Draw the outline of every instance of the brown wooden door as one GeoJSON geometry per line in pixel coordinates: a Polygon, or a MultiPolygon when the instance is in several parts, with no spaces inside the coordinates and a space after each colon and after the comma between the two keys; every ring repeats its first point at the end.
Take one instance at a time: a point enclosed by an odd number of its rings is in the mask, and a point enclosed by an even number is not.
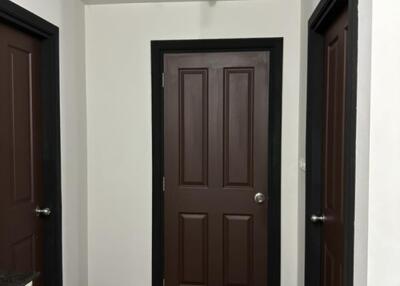
{"type": "MultiPolygon", "coordinates": [[[[43,268],[43,230],[42,219],[35,215],[35,208],[42,205],[42,165],[41,142],[40,77],[39,71],[40,55],[40,44],[39,40],[0,23],[0,252],[0,270],[27,272],[35,271],[42,272],[43,268]]],[[[34,286],[41,285],[40,279],[34,286]]]]}
{"type": "Polygon", "coordinates": [[[165,81],[164,94],[164,121],[165,203],[165,286],[188,285],[229,286],[267,286],[267,201],[256,203],[254,198],[257,193],[266,197],[268,192],[268,140],[269,52],[236,52],[234,53],[211,53],[167,54],[164,58],[165,81]]]}
{"type": "Polygon", "coordinates": [[[344,169],[345,160],[344,153],[345,114],[346,76],[346,57],[348,25],[347,10],[336,19],[336,20],[327,30],[325,36],[325,55],[326,59],[325,70],[325,108],[324,157],[324,181],[322,209],[325,219],[322,228],[322,284],[324,286],[343,286],[344,264],[344,186],[345,182],[344,169]]]}

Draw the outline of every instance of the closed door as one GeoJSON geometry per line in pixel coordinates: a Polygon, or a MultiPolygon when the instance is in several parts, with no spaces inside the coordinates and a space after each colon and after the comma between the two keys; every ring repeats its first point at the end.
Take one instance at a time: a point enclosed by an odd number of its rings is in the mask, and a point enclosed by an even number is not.
{"type": "Polygon", "coordinates": [[[348,25],[347,11],[346,9],[327,30],[325,36],[325,121],[324,142],[323,171],[322,218],[322,254],[321,285],[326,286],[339,286],[343,285],[344,273],[344,237],[345,232],[344,223],[344,188],[345,184],[344,167],[346,160],[344,157],[345,111],[345,105],[346,85],[345,81],[346,73],[346,57],[348,25]]]}
{"type": "MultiPolygon", "coordinates": [[[[22,32],[18,31],[0,23],[0,163],[0,270],[24,272],[43,272],[43,220],[35,211],[37,207],[42,207],[43,190],[42,179],[41,116],[40,85],[40,41],[22,32]]],[[[34,285],[41,285],[41,278],[34,285]]]]}
{"type": "Polygon", "coordinates": [[[165,54],[164,59],[165,82],[164,93],[164,151],[165,185],[164,208],[165,286],[191,285],[225,286],[267,286],[267,250],[268,234],[267,230],[268,170],[268,120],[270,52],[230,52],[228,53],[207,53],[165,54]]]}

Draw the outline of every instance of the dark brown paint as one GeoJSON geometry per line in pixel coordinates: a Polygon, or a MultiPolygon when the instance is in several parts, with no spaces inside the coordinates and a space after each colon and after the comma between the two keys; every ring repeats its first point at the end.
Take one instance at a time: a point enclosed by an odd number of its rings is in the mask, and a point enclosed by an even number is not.
{"type": "Polygon", "coordinates": [[[269,69],[270,63],[269,52],[228,52],[216,53],[168,54],[164,56],[165,80],[164,103],[164,149],[166,186],[164,207],[165,237],[165,277],[167,286],[188,285],[231,286],[267,286],[267,245],[268,241],[267,224],[267,200],[262,204],[255,204],[254,197],[256,193],[268,194],[268,144],[269,69]]]}
{"type": "Polygon", "coordinates": [[[345,114],[346,80],[346,62],[347,58],[346,53],[347,45],[348,25],[347,8],[328,28],[325,33],[325,115],[323,160],[324,168],[323,180],[322,212],[328,218],[322,226],[323,230],[322,241],[322,274],[321,286],[339,286],[343,285],[344,273],[344,241],[345,237],[344,212],[345,166],[346,159],[344,156],[345,138],[345,114]]]}
{"type": "MultiPolygon", "coordinates": [[[[43,200],[41,122],[40,80],[40,62],[41,50],[40,41],[33,37],[0,23],[0,163],[0,269],[25,272],[30,271],[43,272],[43,221],[35,215],[34,211],[37,206],[42,206],[43,200]]],[[[37,286],[42,285],[41,278],[33,284],[37,286]]]]}

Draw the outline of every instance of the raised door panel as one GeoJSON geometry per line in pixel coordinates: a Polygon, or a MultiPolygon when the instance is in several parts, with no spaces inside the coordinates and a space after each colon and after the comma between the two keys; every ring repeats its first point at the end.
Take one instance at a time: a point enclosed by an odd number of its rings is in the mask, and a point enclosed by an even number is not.
{"type": "Polygon", "coordinates": [[[207,69],[179,69],[179,119],[180,123],[179,134],[180,140],[179,144],[180,154],[180,162],[179,166],[180,176],[180,185],[207,185],[208,173],[208,73],[207,69]]]}
{"type": "Polygon", "coordinates": [[[29,236],[24,238],[19,241],[15,242],[12,246],[12,256],[14,267],[17,270],[23,272],[29,272],[35,269],[35,255],[34,257],[35,249],[35,239],[33,235],[29,235],[29,236]]]}
{"type": "Polygon", "coordinates": [[[331,250],[327,244],[324,245],[323,256],[323,285],[326,286],[339,286],[343,285],[343,264],[335,257],[338,256],[333,253],[335,252],[331,250]]]}
{"type": "Polygon", "coordinates": [[[325,161],[326,163],[326,186],[327,190],[324,199],[325,208],[328,209],[334,210],[336,206],[336,194],[334,190],[336,189],[335,168],[337,157],[335,153],[336,135],[335,137],[336,120],[335,120],[337,105],[337,85],[339,48],[338,46],[339,40],[336,36],[329,44],[327,50],[327,80],[326,117],[326,141],[325,139],[326,157],[325,161]]]}
{"type": "Polygon", "coordinates": [[[252,187],[253,183],[253,122],[254,108],[253,104],[254,90],[254,68],[225,68],[224,71],[224,187],[252,187]]]}
{"type": "Polygon", "coordinates": [[[325,184],[324,207],[327,212],[335,214],[335,217],[343,223],[343,201],[344,179],[344,164],[345,160],[344,155],[345,110],[345,91],[346,87],[345,80],[346,74],[345,70],[346,66],[346,57],[347,25],[332,39],[328,42],[327,49],[327,64],[326,69],[327,73],[326,78],[326,102],[325,145],[325,184]]]}
{"type": "Polygon", "coordinates": [[[12,185],[12,200],[14,204],[29,201],[33,201],[33,189],[34,183],[33,164],[33,155],[32,120],[32,64],[31,53],[22,49],[10,46],[8,49],[9,67],[9,84],[11,107],[11,133],[9,137],[11,141],[12,155],[12,163],[11,170],[12,177],[11,181],[12,185]]]}
{"type": "Polygon", "coordinates": [[[253,220],[252,216],[244,215],[224,215],[223,234],[223,258],[224,286],[247,286],[252,285],[253,267],[253,220]]]}
{"type": "Polygon", "coordinates": [[[179,261],[180,285],[207,285],[208,263],[208,220],[206,214],[180,214],[179,223],[179,261]]]}

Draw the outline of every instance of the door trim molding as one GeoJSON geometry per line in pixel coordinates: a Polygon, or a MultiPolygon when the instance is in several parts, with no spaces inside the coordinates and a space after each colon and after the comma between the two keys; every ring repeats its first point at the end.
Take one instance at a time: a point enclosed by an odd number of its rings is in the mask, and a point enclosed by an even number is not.
{"type": "Polygon", "coordinates": [[[59,28],[8,0],[0,1],[0,22],[28,33],[40,39],[42,48],[41,58],[41,93],[43,120],[42,119],[43,133],[43,173],[45,204],[52,209],[52,215],[47,220],[45,228],[44,265],[44,285],[62,286],[62,241],[61,184],[60,134],[59,81],[59,28]]]}
{"type": "Polygon", "coordinates": [[[309,20],[308,57],[307,117],[306,150],[307,169],[306,174],[306,215],[305,219],[306,231],[305,276],[305,286],[320,286],[321,280],[320,270],[321,242],[321,235],[320,228],[312,224],[309,219],[312,214],[321,212],[322,168],[322,140],[323,129],[322,125],[324,113],[323,103],[321,95],[324,91],[323,79],[324,57],[323,49],[324,43],[322,34],[328,25],[347,7],[349,18],[349,29],[347,51],[348,56],[346,77],[345,122],[346,126],[345,135],[345,145],[344,149],[346,161],[345,168],[345,189],[344,193],[345,199],[344,207],[345,227],[345,245],[344,286],[353,286],[354,246],[354,217],[355,193],[356,124],[357,84],[358,28],[358,0],[322,0],[309,20]]]}
{"type": "Polygon", "coordinates": [[[282,106],[282,78],[283,56],[283,38],[254,38],[250,39],[224,39],[202,40],[181,40],[151,41],[152,79],[152,185],[153,196],[152,203],[152,286],[163,286],[164,255],[163,242],[163,215],[164,211],[163,194],[163,176],[164,172],[163,149],[163,93],[162,82],[163,60],[164,54],[169,53],[214,52],[245,51],[269,51],[271,55],[271,75],[270,84],[269,129],[270,135],[269,158],[269,190],[268,213],[268,231],[269,235],[268,248],[268,280],[268,286],[280,286],[281,242],[281,128],[282,106]]]}

